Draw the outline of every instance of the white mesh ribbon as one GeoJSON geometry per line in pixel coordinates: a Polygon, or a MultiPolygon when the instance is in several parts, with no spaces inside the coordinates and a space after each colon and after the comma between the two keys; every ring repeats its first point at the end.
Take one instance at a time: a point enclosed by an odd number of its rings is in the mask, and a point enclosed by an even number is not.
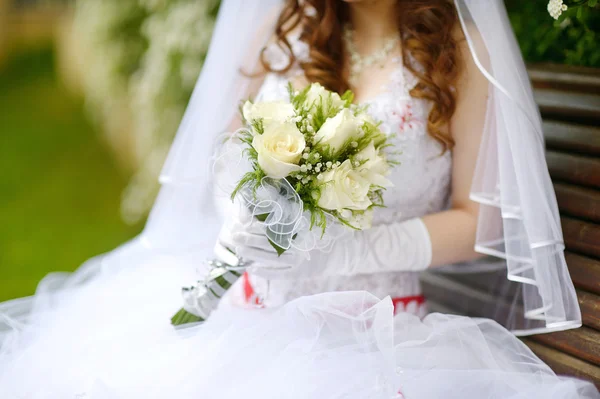
{"type": "MultiPolygon", "coordinates": [[[[494,318],[517,334],[525,334],[573,328],[581,325],[581,317],[576,296],[563,253],[564,247],[558,209],[544,154],[544,143],[539,112],[533,97],[529,79],[502,0],[455,0],[461,24],[473,57],[480,70],[491,83],[486,121],[470,198],[480,204],[476,246],[478,252],[502,259],[500,272],[503,278],[487,278],[492,286],[485,290],[503,298],[488,306],[478,303],[467,307],[483,309],[481,315],[494,318]]],[[[475,272],[481,266],[474,265],[475,272]]]]}
{"type": "Polygon", "coordinates": [[[307,227],[303,215],[303,203],[299,196],[287,180],[283,179],[276,180],[266,177],[264,177],[259,187],[252,187],[248,185],[241,190],[239,194],[245,204],[250,210],[253,217],[263,219],[266,230],[265,234],[270,241],[279,247],[285,250],[289,250],[292,246],[294,239],[303,227],[307,227]]]}

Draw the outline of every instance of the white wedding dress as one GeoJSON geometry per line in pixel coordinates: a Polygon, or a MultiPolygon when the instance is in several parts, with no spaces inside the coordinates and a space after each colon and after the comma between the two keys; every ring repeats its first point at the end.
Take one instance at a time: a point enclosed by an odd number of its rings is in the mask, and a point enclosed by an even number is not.
{"type": "MultiPolygon", "coordinates": [[[[10,318],[10,305],[4,308],[4,324],[12,327],[1,335],[0,366],[0,399],[85,399],[242,398],[253,399],[280,398],[382,398],[430,399],[445,398],[556,398],[599,397],[595,387],[582,381],[558,377],[512,334],[493,321],[438,314],[426,315],[417,273],[366,274],[352,277],[304,278],[271,281],[262,309],[251,305],[254,290],[261,291],[267,285],[256,276],[239,280],[229,297],[204,325],[175,330],[169,323],[170,316],[181,306],[180,287],[195,278],[195,265],[180,265],[167,254],[150,256],[143,265],[131,266],[125,261],[102,263],[102,259],[93,259],[72,275],[54,273],[41,282],[28,320],[10,318]]],[[[377,211],[374,223],[390,223],[443,210],[448,206],[452,160],[449,151],[441,155],[440,146],[426,133],[427,102],[410,98],[408,90],[413,78],[398,61],[397,71],[381,94],[369,101],[370,110],[390,133],[396,133],[395,143],[402,151],[402,163],[391,175],[396,187],[386,193],[387,208],[377,211]]],[[[268,75],[258,96],[265,100],[285,97],[286,76],[268,75]]],[[[295,52],[302,54],[302,43],[295,42],[295,52]]],[[[108,257],[127,251],[126,246],[108,257]]]]}

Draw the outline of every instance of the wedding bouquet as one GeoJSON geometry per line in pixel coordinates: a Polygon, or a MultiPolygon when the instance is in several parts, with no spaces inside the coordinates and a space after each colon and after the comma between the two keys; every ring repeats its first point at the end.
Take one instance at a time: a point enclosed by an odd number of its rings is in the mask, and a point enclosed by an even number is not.
{"type": "MultiPolygon", "coordinates": [[[[370,116],[367,108],[353,104],[354,95],[350,90],[341,96],[315,83],[300,91],[296,91],[289,85],[289,102],[244,102],[241,111],[245,128],[239,130],[227,140],[242,148],[241,155],[250,169],[239,179],[231,194],[232,201],[238,199],[253,217],[264,223],[266,237],[279,256],[291,248],[306,252],[316,248],[324,248],[333,241],[329,230],[332,224],[355,230],[370,228],[373,209],[384,205],[382,192],[392,184],[386,177],[394,161],[389,159],[384,149],[389,146],[388,137],[379,128],[379,123],[370,116]]],[[[225,293],[250,264],[241,260],[226,262],[227,255],[208,263],[213,267],[208,279],[195,286],[183,289],[185,306],[171,319],[174,325],[205,321],[225,293]]]]}

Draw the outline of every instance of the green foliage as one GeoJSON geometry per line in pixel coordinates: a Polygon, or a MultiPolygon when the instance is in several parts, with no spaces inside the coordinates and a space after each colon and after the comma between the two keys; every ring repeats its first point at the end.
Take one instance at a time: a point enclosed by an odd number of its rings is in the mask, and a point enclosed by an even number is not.
{"type": "Polygon", "coordinates": [[[0,119],[3,123],[0,138],[0,218],[2,225],[0,232],[0,301],[33,294],[40,279],[49,272],[74,270],[88,258],[110,250],[137,234],[141,226],[128,227],[119,219],[119,196],[126,184],[127,176],[122,175],[111,156],[84,115],[82,103],[69,95],[55,77],[55,59],[50,49],[41,49],[17,55],[0,72],[0,119]]]}
{"type": "Polygon", "coordinates": [[[548,13],[547,8],[548,0],[532,0],[528,1],[516,0],[505,0],[511,22],[525,58],[526,62],[549,62],[592,67],[600,67],[600,46],[596,43],[600,38],[600,7],[597,0],[573,1],[564,1],[569,7],[556,22],[548,13]]]}

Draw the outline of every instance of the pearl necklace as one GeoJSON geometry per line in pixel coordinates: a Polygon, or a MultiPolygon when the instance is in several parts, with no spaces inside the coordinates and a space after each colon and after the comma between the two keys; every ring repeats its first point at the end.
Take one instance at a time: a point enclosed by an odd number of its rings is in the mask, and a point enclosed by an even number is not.
{"type": "Polygon", "coordinates": [[[355,45],[353,37],[353,32],[347,25],[344,29],[344,34],[343,36],[346,48],[350,56],[350,66],[349,83],[355,87],[358,80],[364,69],[378,63],[381,68],[382,68],[392,52],[396,47],[400,40],[399,35],[395,35],[387,39],[381,49],[377,50],[366,56],[362,56],[358,51],[355,45]]]}

